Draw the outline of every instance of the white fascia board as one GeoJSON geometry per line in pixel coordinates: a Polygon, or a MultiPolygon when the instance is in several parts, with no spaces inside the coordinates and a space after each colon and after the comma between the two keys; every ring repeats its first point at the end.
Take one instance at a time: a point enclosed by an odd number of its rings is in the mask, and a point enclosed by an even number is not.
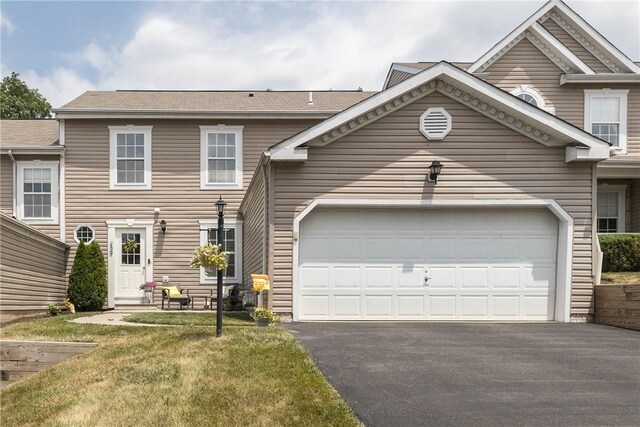
{"type": "Polygon", "coordinates": [[[0,154],[6,154],[10,151],[15,155],[61,155],[64,151],[64,146],[53,146],[31,147],[21,147],[4,147],[0,148],[0,154]]]}
{"type": "Polygon", "coordinates": [[[612,44],[579,15],[571,9],[571,8],[561,1],[559,1],[555,5],[585,33],[593,40],[630,71],[637,74],[640,74],[640,67],[636,64],[617,48],[612,44]]]}
{"type": "Polygon", "coordinates": [[[308,155],[308,151],[306,147],[295,147],[291,149],[287,148],[277,151],[270,154],[267,151],[266,155],[270,157],[272,160],[287,161],[303,161],[307,160],[308,155]]]}
{"type": "Polygon", "coordinates": [[[469,67],[467,68],[467,72],[471,73],[475,72],[490,59],[504,48],[533,24],[535,23],[555,6],[558,4],[555,0],[551,0],[544,5],[533,14],[526,20],[494,46],[469,67]]]}
{"type": "Polygon", "coordinates": [[[528,30],[538,37],[542,39],[569,63],[573,65],[573,67],[580,70],[585,74],[592,75],[597,74],[564,45],[546,30],[546,29],[536,22],[534,22],[529,28],[528,30]]]}
{"type": "Polygon", "coordinates": [[[589,83],[602,84],[612,84],[616,83],[627,84],[640,84],[640,74],[622,73],[607,73],[603,74],[588,75],[582,74],[562,74],[560,77],[560,85],[571,84],[585,84],[589,83]]]}
{"type": "Polygon", "coordinates": [[[65,110],[60,109],[56,111],[56,119],[168,119],[323,119],[342,111],[340,110],[318,110],[308,111],[304,110],[278,111],[224,111],[220,112],[208,111],[170,110],[97,110],[85,109],[73,110],[69,109],[65,110]]]}
{"type": "Polygon", "coordinates": [[[610,156],[610,147],[576,147],[570,146],[566,148],[565,159],[566,163],[569,163],[577,161],[600,161],[608,159],[610,156]]]}
{"type": "Polygon", "coordinates": [[[342,112],[270,148],[267,153],[273,160],[282,150],[291,150],[312,140],[331,130],[340,126],[395,98],[440,76],[447,76],[467,87],[491,98],[499,104],[523,116],[529,117],[540,124],[563,134],[572,140],[590,147],[604,147],[609,150],[609,145],[585,131],[577,128],[553,115],[541,110],[494,86],[448,63],[442,62],[400,83],[357,104],[342,112]]]}
{"type": "Polygon", "coordinates": [[[394,63],[392,63],[384,82],[382,90],[387,89],[393,71],[398,71],[412,74],[416,74],[423,70],[415,68],[394,63]]]}

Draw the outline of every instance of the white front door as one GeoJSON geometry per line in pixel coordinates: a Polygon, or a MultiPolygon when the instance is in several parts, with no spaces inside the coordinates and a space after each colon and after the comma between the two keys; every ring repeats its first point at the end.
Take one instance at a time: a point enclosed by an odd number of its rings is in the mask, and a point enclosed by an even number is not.
{"type": "Polygon", "coordinates": [[[556,255],[558,220],[548,209],[478,209],[316,209],[301,221],[298,278],[294,296],[299,320],[492,320],[511,321],[554,320],[556,277],[556,255]]]}
{"type": "Polygon", "coordinates": [[[141,304],[144,291],[139,286],[146,281],[146,268],[147,264],[146,249],[146,233],[145,229],[124,228],[116,230],[114,249],[115,265],[115,296],[116,304],[141,304]]]}

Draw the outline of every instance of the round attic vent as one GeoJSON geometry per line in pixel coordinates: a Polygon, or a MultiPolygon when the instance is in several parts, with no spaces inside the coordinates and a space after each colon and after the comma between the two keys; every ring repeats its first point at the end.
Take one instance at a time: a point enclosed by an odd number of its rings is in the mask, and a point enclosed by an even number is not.
{"type": "Polygon", "coordinates": [[[452,127],[452,119],[450,114],[443,108],[429,108],[421,115],[419,125],[420,131],[428,140],[441,140],[448,135],[452,127]]]}

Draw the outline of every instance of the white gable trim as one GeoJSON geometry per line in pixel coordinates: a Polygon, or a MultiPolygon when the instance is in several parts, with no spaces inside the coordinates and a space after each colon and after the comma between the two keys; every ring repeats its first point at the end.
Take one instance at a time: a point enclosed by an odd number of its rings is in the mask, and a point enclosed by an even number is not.
{"type": "Polygon", "coordinates": [[[595,74],[592,69],[590,73],[585,70],[590,68],[580,60],[576,61],[577,57],[539,25],[537,22],[555,7],[570,19],[587,35],[612,57],[622,64],[629,70],[635,73],[640,73],[640,68],[635,64],[587,23],[587,22],[560,0],[550,0],[531,16],[483,55],[466,70],[471,73],[482,71],[506,52],[515,44],[514,41],[526,31],[537,32],[541,33],[540,28],[567,51],[570,52],[571,62],[575,62],[576,66],[580,64],[579,70],[587,74],[595,74]]]}
{"type": "Polygon", "coordinates": [[[560,55],[564,60],[566,62],[576,69],[586,74],[592,75],[597,74],[564,45],[552,35],[542,26],[536,22],[529,27],[528,31],[535,35],[549,45],[549,47],[556,51],[555,53],[560,55]]]}
{"type": "MultiPolygon", "coordinates": [[[[419,88],[438,77],[445,76],[457,81],[464,86],[479,92],[495,101],[503,107],[523,117],[528,117],[541,126],[562,134],[571,140],[564,143],[574,145],[582,144],[584,148],[610,148],[607,143],[580,129],[532,105],[526,103],[521,100],[478,78],[445,62],[442,62],[384,91],[379,93],[356,105],[271,147],[266,153],[274,159],[288,159],[287,153],[294,153],[296,148],[337,128],[344,127],[351,121],[374,110],[384,110],[382,106],[397,99],[410,98],[414,92],[419,92],[419,88]]],[[[306,153],[298,152],[296,160],[306,160],[306,153]]],[[[597,160],[602,159],[599,152],[597,160]]]]}

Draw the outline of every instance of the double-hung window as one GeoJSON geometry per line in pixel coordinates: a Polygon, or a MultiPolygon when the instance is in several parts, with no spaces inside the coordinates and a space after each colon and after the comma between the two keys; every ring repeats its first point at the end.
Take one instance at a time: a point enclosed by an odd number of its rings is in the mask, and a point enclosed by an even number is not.
{"type": "MultiPolygon", "coordinates": [[[[241,261],[242,251],[241,245],[242,233],[242,223],[237,221],[229,221],[225,220],[225,225],[223,237],[224,243],[223,249],[229,256],[229,262],[228,267],[224,272],[224,283],[240,283],[242,276],[242,265],[241,261]]],[[[218,244],[217,227],[217,220],[199,220],[200,228],[200,244],[202,245],[208,242],[214,244],[218,244]]],[[[201,283],[216,283],[217,278],[215,270],[211,275],[206,274],[205,270],[201,268],[201,283]]]]}
{"type": "Polygon", "coordinates": [[[45,223],[58,224],[58,161],[35,161],[17,161],[17,198],[16,202],[17,214],[18,219],[22,220],[29,223],[45,223]]]}
{"type": "Polygon", "coordinates": [[[147,189],[151,189],[151,126],[110,126],[110,189],[129,189],[134,190],[147,189]]]}
{"type": "Polygon", "coordinates": [[[627,145],[627,100],[628,90],[585,90],[585,111],[584,118],[586,130],[595,136],[612,144],[611,149],[617,152],[626,153],[627,145]]]}
{"type": "Polygon", "coordinates": [[[201,126],[201,189],[242,189],[242,182],[243,178],[242,167],[242,126],[201,126]]]}
{"type": "Polygon", "coordinates": [[[625,219],[625,206],[624,208],[626,186],[613,186],[605,185],[599,187],[597,197],[597,229],[598,233],[624,233],[625,219]]]}

